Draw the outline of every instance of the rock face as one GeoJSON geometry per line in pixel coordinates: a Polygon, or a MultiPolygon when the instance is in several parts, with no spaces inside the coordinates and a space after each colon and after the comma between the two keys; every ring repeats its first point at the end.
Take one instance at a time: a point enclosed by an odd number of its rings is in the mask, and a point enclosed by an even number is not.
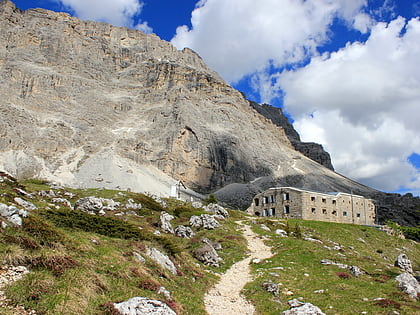
{"type": "MultiPolygon", "coordinates": [[[[80,187],[99,187],[147,192],[162,196],[169,196],[172,187],[179,179],[189,187],[202,193],[216,192],[218,199],[233,207],[246,209],[255,194],[273,186],[292,186],[319,191],[349,191],[370,197],[378,192],[333,172],[328,154],[315,144],[304,144],[280,110],[251,103],[206,66],[200,57],[189,49],[178,51],[175,47],[153,35],[147,35],[139,31],[116,27],[107,24],[80,20],[69,15],[40,9],[18,10],[11,1],[0,1],[0,169],[18,178],[41,177],[67,186],[80,187]]],[[[408,224],[415,225],[415,206],[407,210],[408,224]]]]}
{"type": "Polygon", "coordinates": [[[283,128],[285,131],[286,135],[295,149],[303,154],[309,158],[330,169],[334,170],[329,153],[325,151],[321,145],[316,143],[310,142],[302,142],[299,135],[294,128],[287,117],[283,113],[282,109],[271,106],[267,104],[260,104],[250,101],[250,105],[259,113],[265,117],[269,119],[276,125],[283,128]]]}
{"type": "Polygon", "coordinates": [[[405,272],[396,277],[396,281],[398,282],[398,287],[405,293],[407,294],[412,298],[417,300],[420,293],[420,285],[416,278],[414,276],[407,272],[405,272]]]}
{"type": "Polygon", "coordinates": [[[400,254],[397,258],[394,264],[397,267],[403,270],[404,271],[412,274],[413,273],[412,264],[406,254],[400,254]]]}

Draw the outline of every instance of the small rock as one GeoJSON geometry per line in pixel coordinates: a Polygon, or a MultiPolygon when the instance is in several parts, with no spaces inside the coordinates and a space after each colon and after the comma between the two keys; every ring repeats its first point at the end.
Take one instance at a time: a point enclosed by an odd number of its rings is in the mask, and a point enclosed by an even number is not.
{"type": "Polygon", "coordinates": [[[365,273],[357,266],[353,266],[355,265],[351,266],[350,265],[349,270],[350,272],[353,276],[358,277],[363,274],[365,273]]]}
{"type": "Polygon", "coordinates": [[[28,214],[25,210],[16,208],[15,206],[9,206],[5,204],[0,203],[0,215],[3,216],[6,220],[15,225],[21,226],[22,224],[22,217],[26,217],[29,215],[28,214]]]}
{"type": "Polygon", "coordinates": [[[406,272],[413,273],[412,267],[412,263],[411,262],[406,254],[400,254],[397,258],[395,262],[395,266],[400,268],[401,269],[406,272]]]}
{"type": "Polygon", "coordinates": [[[15,203],[29,211],[37,209],[37,208],[34,204],[23,199],[19,197],[15,197],[14,200],[15,203]]]}
{"type": "Polygon", "coordinates": [[[114,303],[114,307],[119,311],[121,315],[143,315],[147,314],[160,315],[176,315],[175,311],[172,310],[166,303],[156,300],[150,299],[143,297],[134,297],[124,302],[118,303],[114,303]]]}
{"type": "Polygon", "coordinates": [[[175,228],[174,232],[176,236],[184,238],[188,238],[188,239],[194,236],[195,234],[193,230],[190,227],[186,226],[180,225],[175,228]]]}
{"type": "Polygon", "coordinates": [[[319,289],[321,290],[315,290],[314,293],[321,294],[325,293],[325,290],[323,289],[319,289]]]}
{"type": "Polygon", "coordinates": [[[220,225],[214,217],[214,216],[206,214],[202,214],[199,216],[191,216],[190,221],[190,225],[195,228],[202,228],[211,230],[216,228],[220,226],[220,225]]]}
{"type": "Polygon", "coordinates": [[[51,201],[56,204],[61,204],[69,208],[73,208],[72,207],[71,203],[66,199],[64,198],[53,198],[51,201]]]}
{"type": "Polygon", "coordinates": [[[291,307],[291,309],[283,312],[282,314],[285,315],[326,315],[317,307],[310,303],[305,303],[301,302],[298,300],[294,299],[294,300],[288,302],[291,307]]]}
{"type": "Polygon", "coordinates": [[[307,241],[314,242],[318,243],[323,244],[323,242],[317,239],[309,237],[304,237],[303,239],[307,241]]]}
{"type": "Polygon", "coordinates": [[[148,247],[147,246],[145,254],[159,265],[164,268],[168,270],[173,274],[177,274],[177,269],[173,262],[169,259],[169,257],[158,250],[154,248],[148,247]]]}
{"type": "Polygon", "coordinates": [[[270,281],[268,282],[264,282],[262,285],[262,286],[266,291],[271,293],[275,296],[278,296],[279,294],[279,288],[278,284],[273,283],[270,281]]]}
{"type": "Polygon", "coordinates": [[[280,236],[282,237],[286,237],[288,236],[286,231],[285,231],[281,229],[276,229],[275,232],[275,234],[280,236]]]}
{"type": "Polygon", "coordinates": [[[85,197],[76,201],[75,206],[74,204],[74,209],[77,210],[91,214],[97,214],[102,210],[103,204],[100,198],[92,197],[85,197]]]}
{"type": "Polygon", "coordinates": [[[174,216],[173,216],[168,213],[164,211],[162,211],[160,215],[160,226],[164,232],[174,234],[174,230],[170,222],[170,221],[174,219],[174,216]]]}
{"type": "Polygon", "coordinates": [[[40,191],[39,190],[38,195],[42,197],[51,198],[56,197],[56,195],[54,191],[52,190],[48,190],[50,191],[40,191]]]}
{"type": "Polygon", "coordinates": [[[192,203],[192,207],[196,208],[197,209],[202,208],[203,206],[203,204],[201,202],[197,201],[193,202],[192,203]]]}
{"type": "Polygon", "coordinates": [[[158,294],[162,294],[165,298],[167,300],[172,300],[170,291],[168,291],[165,287],[161,286],[157,292],[158,294]]]}
{"type": "Polygon", "coordinates": [[[146,260],[142,255],[137,252],[134,251],[133,253],[133,257],[136,258],[134,259],[141,263],[145,263],[146,261],[146,260]]]}
{"type": "Polygon", "coordinates": [[[260,228],[266,231],[271,232],[271,229],[264,224],[260,224],[260,228]]]}
{"type": "Polygon", "coordinates": [[[131,198],[127,200],[127,203],[123,206],[127,209],[129,209],[140,210],[142,207],[143,206],[139,203],[135,203],[135,201],[131,198]]]}
{"type": "Polygon", "coordinates": [[[222,217],[223,218],[228,218],[229,216],[229,214],[227,210],[221,206],[215,203],[212,203],[204,207],[204,210],[211,213],[222,217]]]}
{"type": "Polygon", "coordinates": [[[221,257],[217,254],[216,250],[211,246],[207,244],[205,244],[205,245],[201,247],[196,249],[193,254],[194,254],[194,257],[206,265],[210,265],[215,267],[219,267],[221,262],[223,261],[221,257]]]}

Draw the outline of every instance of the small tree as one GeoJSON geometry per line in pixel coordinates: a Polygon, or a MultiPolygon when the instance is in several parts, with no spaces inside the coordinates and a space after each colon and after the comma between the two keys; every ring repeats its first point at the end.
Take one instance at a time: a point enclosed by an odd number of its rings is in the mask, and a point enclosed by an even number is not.
{"type": "Polygon", "coordinates": [[[214,194],[212,194],[208,195],[203,201],[203,204],[206,205],[214,203],[218,203],[218,201],[214,194]]]}

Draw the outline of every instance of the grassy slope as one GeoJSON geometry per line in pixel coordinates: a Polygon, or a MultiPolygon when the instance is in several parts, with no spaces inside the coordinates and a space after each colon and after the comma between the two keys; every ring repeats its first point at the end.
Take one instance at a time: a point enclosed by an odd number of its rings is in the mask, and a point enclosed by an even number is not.
{"type": "MultiPolygon", "coordinates": [[[[401,271],[392,265],[399,253],[406,253],[412,261],[414,270],[420,270],[420,245],[410,240],[403,240],[389,236],[382,232],[371,227],[310,221],[290,220],[288,225],[293,229],[297,223],[303,235],[321,240],[323,244],[304,240],[293,236],[284,238],[263,230],[256,224],[255,231],[270,238],[269,244],[273,247],[275,254],[272,258],[261,263],[252,265],[253,272],[257,275],[257,279],[245,287],[246,296],[256,304],[258,311],[262,314],[277,314],[281,311],[289,308],[286,302],[292,298],[298,298],[318,306],[327,314],[360,314],[365,311],[369,314],[387,314],[394,309],[402,314],[416,314],[420,313],[419,305],[397,289],[394,279],[401,271]],[[356,265],[367,273],[359,277],[340,278],[337,274],[342,273],[350,274],[347,269],[342,269],[332,265],[324,265],[320,264],[321,258],[348,265],[356,265]],[[262,283],[270,280],[275,283],[281,283],[279,298],[261,288],[262,283]],[[376,304],[375,298],[387,298],[387,308],[376,304]],[[294,296],[286,296],[282,291],[292,291],[294,296]],[[337,243],[341,246],[340,250],[332,249],[337,243]],[[315,293],[316,290],[324,290],[324,293],[315,293]],[[332,248],[327,250],[324,246],[332,248]]],[[[285,229],[284,222],[263,220],[273,231],[277,228],[285,229]]]]}
{"type": "MultiPolygon", "coordinates": [[[[192,208],[190,204],[181,203],[175,200],[168,200],[168,208],[164,209],[150,198],[145,195],[105,190],[77,190],[65,189],[77,195],[71,199],[72,205],[78,199],[85,196],[93,196],[111,198],[123,202],[130,198],[143,204],[143,208],[137,212],[139,216],[125,215],[123,220],[110,212],[104,218],[69,210],[64,207],[57,209],[50,202],[49,198],[36,197],[30,201],[38,206],[38,210],[32,211],[30,217],[24,220],[23,228],[9,227],[0,231],[0,259],[7,264],[23,264],[28,266],[31,272],[21,280],[8,287],[6,291],[8,296],[14,302],[36,310],[38,314],[108,314],[106,303],[122,301],[135,296],[141,296],[165,300],[163,296],[156,292],[161,285],[171,292],[173,301],[166,301],[181,314],[204,314],[203,296],[206,291],[217,279],[214,272],[224,272],[233,262],[242,258],[245,251],[245,240],[238,234],[233,218],[225,221],[221,227],[213,231],[199,231],[193,239],[189,240],[165,234],[159,237],[152,233],[156,228],[161,210],[178,215],[172,222],[173,226],[180,224],[187,224],[190,216],[201,212],[192,208]],[[219,253],[225,260],[225,264],[218,268],[204,266],[192,257],[192,251],[201,244],[201,236],[220,242],[224,248],[219,253]],[[179,275],[174,275],[161,268],[148,258],[145,264],[136,261],[132,253],[135,251],[141,254],[145,250],[145,246],[153,246],[168,254],[178,267],[179,275]],[[99,224],[107,224],[107,229],[101,229],[99,224]],[[77,226],[77,228],[69,228],[65,226],[77,226]],[[91,240],[96,240],[98,244],[94,244],[91,240]]],[[[13,188],[19,185],[26,191],[31,192],[51,189],[41,182],[29,181],[21,184],[13,183],[1,183],[0,202],[7,203],[17,195],[13,188]]],[[[7,312],[0,308],[0,313],[7,312]]]]}

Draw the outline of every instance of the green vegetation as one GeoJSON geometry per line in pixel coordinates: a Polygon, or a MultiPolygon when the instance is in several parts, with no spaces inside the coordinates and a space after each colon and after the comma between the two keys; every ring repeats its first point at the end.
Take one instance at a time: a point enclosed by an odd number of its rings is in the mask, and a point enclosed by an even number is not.
{"type": "Polygon", "coordinates": [[[417,303],[399,290],[394,279],[401,271],[392,265],[399,254],[406,253],[414,264],[413,268],[418,271],[420,267],[420,245],[410,240],[404,240],[390,236],[374,228],[363,226],[310,221],[294,220],[285,221],[261,219],[256,223],[264,223],[273,231],[278,228],[289,232],[290,237],[284,238],[266,231],[255,225],[254,231],[269,238],[268,242],[275,254],[273,257],[260,263],[251,265],[253,272],[257,277],[255,281],[247,285],[244,290],[246,296],[256,304],[257,309],[260,314],[277,314],[288,309],[287,300],[297,298],[318,306],[327,314],[359,314],[365,311],[369,314],[388,314],[395,309],[401,314],[413,314],[418,313],[420,309],[417,303]],[[323,258],[341,264],[357,266],[366,273],[358,277],[352,276],[348,269],[342,269],[335,265],[324,265],[320,263],[323,258]],[[275,283],[281,283],[279,296],[275,297],[272,293],[267,292],[261,285],[268,281],[275,283]],[[310,237],[312,241],[304,240],[305,237],[310,237]],[[384,298],[384,300],[374,300],[377,298],[384,298]]]}
{"type": "MultiPolygon", "coordinates": [[[[4,264],[17,265],[25,265],[31,271],[25,277],[7,286],[5,290],[8,297],[14,303],[36,310],[37,314],[112,314],[111,303],[122,301],[138,295],[164,301],[180,314],[205,314],[203,300],[204,292],[217,281],[216,272],[223,272],[245,255],[246,245],[233,219],[221,220],[222,226],[215,230],[199,230],[192,239],[183,239],[170,234],[155,235],[154,231],[158,230],[159,215],[164,210],[176,217],[171,222],[174,227],[178,225],[188,225],[190,216],[205,213],[202,209],[193,208],[191,204],[172,199],[166,199],[167,207],[163,206],[152,198],[142,194],[99,189],[75,190],[76,189],[52,188],[41,180],[31,180],[20,183],[12,181],[0,182],[0,202],[7,203],[19,196],[35,204],[39,210],[30,211],[30,217],[24,218],[22,227],[12,227],[0,228],[0,258],[4,264]],[[53,206],[51,197],[41,197],[38,192],[51,190],[58,197],[67,198],[73,205],[79,198],[90,196],[109,198],[124,204],[130,199],[142,205],[142,209],[129,212],[129,210],[106,211],[106,215],[100,216],[72,210],[62,205],[53,206]],[[193,250],[201,245],[204,237],[220,243],[223,249],[218,252],[225,262],[220,268],[205,266],[192,257],[193,250]],[[178,274],[174,275],[150,259],[143,263],[136,259],[136,253],[146,257],[145,252],[147,247],[153,247],[168,255],[178,269],[178,274]],[[157,291],[162,285],[171,292],[172,300],[167,300],[157,291]],[[15,188],[19,188],[33,194],[32,200],[20,195],[15,188]],[[121,211],[126,213],[120,217],[114,214],[121,211]]],[[[0,314],[12,314],[9,310],[0,306],[0,314]]],[[[234,214],[235,218],[240,218],[243,214],[234,214]]]]}

